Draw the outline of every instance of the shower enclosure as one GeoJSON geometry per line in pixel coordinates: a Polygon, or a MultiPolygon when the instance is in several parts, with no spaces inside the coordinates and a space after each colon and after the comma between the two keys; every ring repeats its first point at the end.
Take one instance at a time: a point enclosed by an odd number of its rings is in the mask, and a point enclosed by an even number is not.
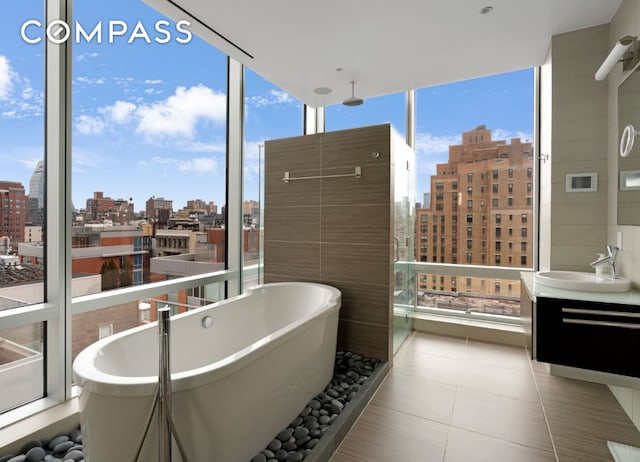
{"type": "Polygon", "coordinates": [[[393,231],[394,235],[394,266],[393,271],[394,275],[393,340],[393,349],[394,355],[413,327],[412,316],[415,309],[416,297],[416,275],[411,269],[411,264],[415,259],[415,152],[397,135],[392,141],[394,157],[393,171],[394,215],[393,231]]]}

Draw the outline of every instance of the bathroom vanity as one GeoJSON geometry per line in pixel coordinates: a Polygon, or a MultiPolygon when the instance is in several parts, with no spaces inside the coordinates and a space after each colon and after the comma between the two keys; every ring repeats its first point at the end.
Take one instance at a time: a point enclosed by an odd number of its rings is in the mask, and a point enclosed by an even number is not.
{"type": "Polygon", "coordinates": [[[546,287],[535,283],[532,273],[523,273],[521,279],[522,284],[521,311],[528,344],[533,359],[551,364],[632,377],[640,377],[640,361],[636,357],[640,347],[640,292],[635,290],[615,293],[599,293],[546,287]]]}

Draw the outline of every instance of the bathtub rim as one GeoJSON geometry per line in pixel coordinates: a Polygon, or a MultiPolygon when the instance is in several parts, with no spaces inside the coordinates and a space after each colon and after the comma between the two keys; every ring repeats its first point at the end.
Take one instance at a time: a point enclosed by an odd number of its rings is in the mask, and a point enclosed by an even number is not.
{"type": "MultiPolygon", "coordinates": [[[[249,288],[245,293],[173,316],[172,322],[190,316],[196,316],[210,310],[215,310],[235,301],[250,297],[256,292],[265,288],[283,286],[309,286],[318,287],[331,294],[323,307],[312,315],[298,319],[254,342],[242,349],[218,361],[196,368],[171,374],[172,392],[178,392],[188,390],[222,379],[240,369],[250,362],[255,360],[284,343],[289,338],[300,334],[317,323],[328,318],[335,313],[336,317],[341,305],[341,293],[339,289],[325,284],[300,282],[281,282],[256,285],[249,288]],[[207,377],[215,370],[215,378],[207,377]]],[[[105,345],[127,336],[150,329],[157,329],[157,321],[145,325],[135,327],[99,340],[85,348],[75,359],[72,366],[73,378],[81,393],[85,390],[92,393],[121,397],[151,397],[155,392],[158,382],[158,375],[130,377],[110,374],[101,371],[94,365],[94,359],[105,345]]]]}

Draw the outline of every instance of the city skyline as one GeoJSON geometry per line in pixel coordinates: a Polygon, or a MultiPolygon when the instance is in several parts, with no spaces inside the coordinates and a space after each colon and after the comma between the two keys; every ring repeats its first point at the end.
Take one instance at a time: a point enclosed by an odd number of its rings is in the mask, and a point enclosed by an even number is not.
{"type": "MultiPolygon", "coordinates": [[[[96,190],[118,199],[132,197],[137,210],[150,196],[164,196],[183,206],[188,199],[201,198],[225,205],[226,111],[226,56],[195,36],[189,43],[182,44],[173,40],[166,44],[147,43],[143,40],[75,44],[73,49],[72,124],[72,203],[79,209],[96,190]]],[[[532,139],[533,115],[533,69],[527,69],[506,74],[417,90],[417,197],[429,191],[429,176],[437,164],[446,161],[448,146],[460,142],[460,133],[482,124],[492,129],[495,139],[532,139]]],[[[0,134],[3,141],[3,172],[0,180],[21,182],[28,190],[30,178],[39,160],[43,160],[44,102],[44,44],[29,44],[20,38],[20,26],[31,18],[43,18],[42,3],[28,1],[7,13],[0,22],[0,134]]],[[[257,200],[259,187],[259,147],[265,140],[302,135],[302,104],[247,68],[245,80],[245,198],[257,200]]],[[[404,130],[404,93],[365,99],[365,104],[358,107],[331,106],[326,109],[326,131],[389,122],[402,134],[404,130]]],[[[132,26],[141,20],[148,27],[164,17],[143,3],[120,0],[104,4],[81,0],[74,4],[75,19],[88,28],[118,12],[117,18],[132,26]]]]}

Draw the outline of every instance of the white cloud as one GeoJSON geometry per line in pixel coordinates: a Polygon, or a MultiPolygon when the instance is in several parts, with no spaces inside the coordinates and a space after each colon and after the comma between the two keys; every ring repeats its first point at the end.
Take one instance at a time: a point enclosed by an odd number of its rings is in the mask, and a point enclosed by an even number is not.
{"type": "Polygon", "coordinates": [[[36,166],[37,166],[38,162],[42,160],[40,157],[40,159],[36,158],[31,158],[33,159],[19,159],[19,162],[23,164],[23,165],[27,170],[31,171],[35,170],[36,166]]]}
{"type": "Polygon", "coordinates": [[[81,115],[76,118],[76,126],[79,132],[86,135],[90,135],[99,134],[103,132],[106,126],[105,122],[101,118],[97,117],[93,117],[86,115],[81,115]]]}
{"type": "Polygon", "coordinates": [[[202,85],[198,85],[190,88],[178,87],[172,96],[154,103],[146,103],[140,100],[138,104],[128,101],[119,100],[112,104],[98,108],[95,115],[82,115],[76,118],[76,126],[80,133],[87,135],[97,135],[114,125],[121,125],[126,124],[138,133],[145,135],[148,142],[161,142],[172,137],[176,146],[186,151],[208,151],[220,152],[221,148],[218,144],[198,142],[193,140],[198,123],[205,122],[224,122],[226,118],[226,98],[224,94],[218,93],[202,85]]]}
{"type": "Polygon", "coordinates": [[[247,103],[257,108],[282,104],[290,104],[294,105],[299,104],[292,96],[285,92],[277,90],[271,89],[268,95],[253,96],[247,97],[247,103]]]}
{"type": "Polygon", "coordinates": [[[15,73],[12,69],[8,59],[4,56],[0,54],[0,100],[7,99],[9,95],[12,88],[12,81],[15,75],[15,73]]]}
{"type": "Polygon", "coordinates": [[[512,138],[520,138],[522,142],[528,142],[532,141],[533,137],[532,133],[528,133],[520,131],[515,132],[498,128],[492,130],[492,140],[505,140],[509,143],[512,138]]]}
{"type": "Polygon", "coordinates": [[[117,101],[112,105],[103,107],[98,109],[98,112],[102,114],[106,117],[108,122],[114,122],[120,124],[128,122],[131,118],[134,112],[137,108],[135,104],[129,102],[123,101],[117,101]]]}
{"type": "Polygon", "coordinates": [[[101,85],[105,83],[105,78],[92,79],[84,76],[80,76],[76,78],[76,82],[88,85],[101,85]]]}
{"type": "Polygon", "coordinates": [[[178,148],[184,151],[197,152],[220,153],[226,153],[226,145],[224,141],[222,141],[217,143],[213,142],[192,141],[185,143],[177,143],[178,148]]]}
{"type": "Polygon", "coordinates": [[[189,160],[182,160],[178,162],[178,167],[180,171],[185,172],[207,173],[211,173],[217,171],[217,162],[215,158],[207,158],[202,157],[198,158],[194,158],[189,160]]]}
{"type": "Polygon", "coordinates": [[[160,84],[164,81],[158,79],[152,80],[147,79],[147,80],[144,81],[145,84],[154,85],[160,84]]]}
{"type": "Polygon", "coordinates": [[[461,135],[452,135],[436,136],[429,133],[418,133],[416,136],[416,150],[417,154],[427,154],[425,155],[448,153],[449,146],[459,144],[461,143],[461,135]]]}
{"type": "Polygon", "coordinates": [[[76,55],[76,60],[79,61],[86,61],[90,59],[96,58],[96,57],[100,56],[100,54],[96,52],[92,52],[94,53],[84,53],[76,55]]]}
{"type": "Polygon", "coordinates": [[[190,159],[179,159],[175,158],[154,156],[150,159],[138,162],[138,167],[149,168],[154,164],[161,165],[165,167],[175,167],[181,172],[193,172],[198,174],[209,173],[215,173],[218,169],[218,161],[213,157],[197,157],[190,159]]]}
{"type": "Polygon", "coordinates": [[[137,114],[140,118],[137,131],[148,136],[170,137],[183,136],[190,138],[194,135],[196,124],[200,121],[224,122],[226,117],[226,98],[224,94],[218,93],[202,85],[198,85],[190,88],[177,87],[175,94],[162,101],[139,107],[137,114]]]}
{"type": "Polygon", "coordinates": [[[42,92],[37,92],[33,87],[29,79],[20,76],[18,72],[14,70],[6,56],[0,55],[0,114],[2,118],[9,119],[24,119],[28,117],[38,116],[42,116],[44,112],[44,96],[42,92]]]}

